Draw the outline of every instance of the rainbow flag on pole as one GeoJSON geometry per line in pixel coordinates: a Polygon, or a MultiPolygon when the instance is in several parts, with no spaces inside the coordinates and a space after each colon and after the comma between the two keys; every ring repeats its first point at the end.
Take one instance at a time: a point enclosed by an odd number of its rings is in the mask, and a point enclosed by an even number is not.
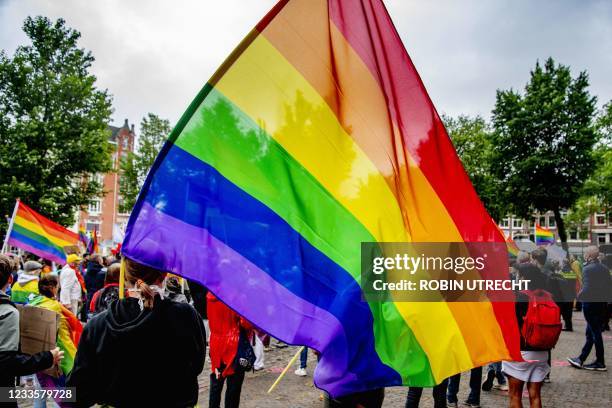
{"type": "Polygon", "coordinates": [[[550,245],[555,242],[555,238],[553,232],[549,229],[542,227],[536,223],[535,226],[535,241],[536,245],[550,245]]]}
{"type": "MultiPolygon", "coordinates": [[[[314,377],[316,385],[336,396],[379,387],[397,385],[431,386],[456,373],[501,359],[521,359],[514,303],[364,302],[360,285],[360,248],[362,242],[498,242],[505,246],[505,241],[478,198],[458,158],[441,121],[381,1],[291,0],[279,2],[242,42],[198,94],[176,126],[151,169],[129,221],[122,253],[130,259],[201,282],[233,309],[270,334],[289,343],[306,345],[322,352],[314,377]]],[[[507,265],[498,272],[507,277],[507,265]]]]}
{"type": "Polygon", "coordinates": [[[94,227],[90,232],[90,236],[88,240],[88,244],[86,248],[86,251],[91,254],[98,253],[99,251],[97,228],[94,225],[94,227]]]}
{"type": "Polygon", "coordinates": [[[7,233],[7,243],[59,264],[64,264],[66,259],[63,247],[78,245],[79,239],[78,234],[73,232],[41,215],[26,205],[18,199],[13,216],[9,224],[9,229],[7,233]]]}
{"type": "Polygon", "coordinates": [[[78,232],[79,240],[82,244],[82,248],[86,250],[89,246],[89,238],[87,234],[86,230],[83,224],[80,224],[78,232]]]}

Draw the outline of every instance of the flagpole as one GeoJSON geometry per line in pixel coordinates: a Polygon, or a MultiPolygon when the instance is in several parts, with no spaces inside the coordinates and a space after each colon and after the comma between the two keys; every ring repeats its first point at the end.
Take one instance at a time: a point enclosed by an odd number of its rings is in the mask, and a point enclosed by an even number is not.
{"type": "Polygon", "coordinates": [[[277,385],[281,380],[289,369],[294,363],[297,359],[305,347],[306,346],[301,346],[298,350],[281,373],[276,380],[272,385],[267,392],[269,394],[274,390],[277,385]]]}
{"type": "Polygon", "coordinates": [[[120,263],[119,287],[119,299],[123,299],[124,298],[125,286],[125,259],[126,258],[122,257],[120,263]]]}
{"type": "Polygon", "coordinates": [[[16,202],[12,216],[9,223],[1,251],[0,252],[4,253],[7,249],[8,243],[9,238],[13,228],[14,222],[18,209],[20,201],[21,200],[17,199],[16,202]]]}

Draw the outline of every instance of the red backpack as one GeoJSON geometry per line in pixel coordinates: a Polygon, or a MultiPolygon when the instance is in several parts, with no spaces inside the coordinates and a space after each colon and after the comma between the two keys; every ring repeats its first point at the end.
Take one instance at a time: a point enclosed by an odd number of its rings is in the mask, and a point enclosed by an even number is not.
{"type": "Polygon", "coordinates": [[[526,344],[531,347],[539,349],[546,350],[553,348],[556,344],[559,338],[562,327],[560,320],[560,309],[554,301],[551,294],[543,290],[540,289],[532,291],[525,291],[521,292],[529,297],[528,309],[523,321],[522,332],[526,344]]]}

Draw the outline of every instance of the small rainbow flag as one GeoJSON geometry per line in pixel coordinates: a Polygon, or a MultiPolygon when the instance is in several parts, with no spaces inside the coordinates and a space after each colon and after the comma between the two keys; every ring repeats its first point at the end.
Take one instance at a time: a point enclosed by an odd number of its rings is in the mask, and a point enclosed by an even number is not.
{"type": "Polygon", "coordinates": [[[506,240],[506,242],[509,254],[514,255],[512,256],[517,257],[520,250],[519,248],[512,238],[508,237],[506,240]]]}
{"type": "Polygon", "coordinates": [[[555,243],[555,238],[553,232],[549,229],[542,227],[536,223],[535,226],[535,241],[536,245],[549,245],[555,243]]]}
{"type": "MultiPolygon", "coordinates": [[[[454,374],[498,360],[522,360],[513,302],[365,302],[361,276],[361,242],[493,242],[505,246],[505,241],[476,194],[418,74],[381,0],[281,0],[243,41],[205,85],[175,127],[151,169],[130,218],[122,252],[132,260],[200,282],[234,310],[280,340],[317,349],[322,355],[314,375],[315,384],[335,396],[386,386],[406,385],[431,387],[454,374]]],[[[499,279],[507,279],[507,265],[496,270],[499,279]]],[[[506,261],[506,247],[499,254],[506,261]]]]}
{"type": "Polygon", "coordinates": [[[87,249],[89,246],[89,238],[86,231],[85,227],[81,224],[78,231],[79,240],[83,245],[83,249],[87,249]]]}
{"type": "Polygon", "coordinates": [[[41,257],[60,264],[64,264],[66,260],[66,256],[63,247],[78,245],[79,239],[79,235],[56,223],[43,216],[17,199],[15,210],[12,218],[9,224],[8,239],[8,244],[18,247],[41,257]]]}
{"type": "Polygon", "coordinates": [[[91,254],[98,253],[99,251],[98,241],[97,234],[97,229],[95,226],[90,232],[90,236],[88,240],[87,251],[87,252],[91,254]]]}
{"type": "MultiPolygon", "coordinates": [[[[520,250],[511,236],[506,237],[506,244],[508,251],[509,255],[514,256],[512,257],[517,257],[520,250]]],[[[505,235],[502,229],[498,226],[494,219],[491,220],[495,223],[499,232],[502,236],[506,236],[505,235]]]]}

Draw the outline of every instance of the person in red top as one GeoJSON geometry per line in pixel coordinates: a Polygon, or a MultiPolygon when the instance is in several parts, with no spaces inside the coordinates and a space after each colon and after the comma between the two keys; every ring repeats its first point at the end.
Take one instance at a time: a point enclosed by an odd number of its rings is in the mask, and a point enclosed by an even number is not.
{"type": "Polygon", "coordinates": [[[209,403],[209,408],[220,408],[221,395],[224,384],[227,380],[227,387],[225,397],[225,408],[239,408],[241,389],[245,373],[235,367],[234,362],[237,353],[241,330],[245,330],[250,338],[253,326],[209,292],[207,296],[207,311],[210,329],[209,349],[211,364],[209,403]]]}

